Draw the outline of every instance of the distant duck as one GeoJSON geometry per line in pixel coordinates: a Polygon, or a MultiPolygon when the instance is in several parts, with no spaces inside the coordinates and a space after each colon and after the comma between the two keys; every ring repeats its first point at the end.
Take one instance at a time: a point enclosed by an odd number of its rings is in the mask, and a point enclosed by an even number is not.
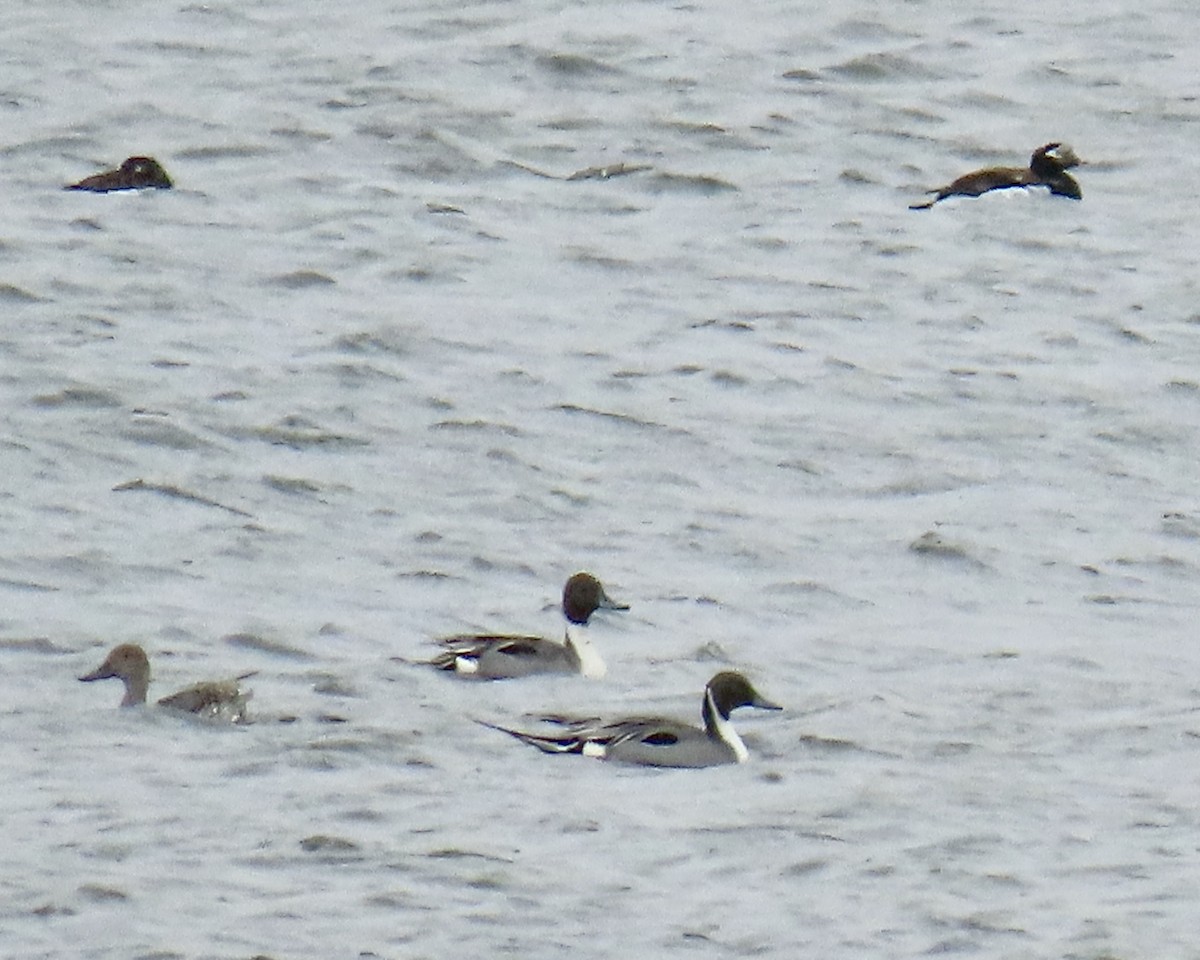
{"type": "Polygon", "coordinates": [[[959,177],[946,186],[928,191],[936,196],[927,202],[910,205],[911,210],[929,209],[937,202],[952,196],[976,197],[990,191],[1018,187],[1045,186],[1053,194],[1077,200],[1082,199],[1082,192],[1076,180],[1065,171],[1083,163],[1069,146],[1057,142],[1047,144],[1034,151],[1028,168],[1012,167],[999,167],[985,168],[959,177]]]}
{"type": "Polygon", "coordinates": [[[125,160],[119,168],[90,176],[74,184],[65,187],[65,189],[98,192],[106,192],[152,188],[169,189],[174,185],[162,166],[153,157],[135,156],[125,160]]]}
{"type": "MultiPolygon", "coordinates": [[[[246,702],[252,695],[252,691],[241,691],[239,682],[253,675],[252,671],[229,680],[200,682],[159,700],[159,706],[182,712],[239,723],[246,721],[246,702]]],[[[120,707],[130,707],[145,704],[150,680],[150,669],[147,656],[143,648],[135,644],[122,644],[113,648],[100,667],[78,679],[84,682],[113,678],[122,679],[126,692],[120,707]]]]}
{"type": "Polygon", "coordinates": [[[780,706],[762,697],[741,673],[727,671],[716,674],[707,684],[702,703],[703,728],[671,719],[638,717],[608,721],[596,718],[542,717],[543,721],[566,728],[563,734],[536,734],[487,723],[483,724],[508,734],[547,753],[575,753],[616,762],[658,767],[695,768],[746,762],[749,752],[730,721],[731,710],[746,706],[769,710],[782,710],[780,706]]]}
{"type": "Polygon", "coordinates": [[[588,625],[592,614],[601,609],[624,611],[629,607],[611,599],[598,579],[589,573],[579,572],[570,577],[563,588],[562,610],[567,622],[563,643],[534,636],[514,635],[459,635],[441,638],[437,642],[446,649],[427,663],[442,669],[481,679],[502,679],[549,673],[581,674],[593,679],[605,676],[606,666],[588,637],[588,625]]]}
{"type": "Polygon", "coordinates": [[[544,716],[543,721],[565,728],[566,733],[554,734],[531,733],[491,724],[483,724],[539,749],[546,754],[580,754],[620,763],[634,763],[644,767],[716,767],[723,763],[744,763],[751,755],[730,720],[730,714],[739,707],[754,707],[765,710],[782,710],[779,705],[762,696],[742,674],[726,671],[711,678],[706,686],[701,710],[704,726],[698,727],[675,720],[637,716],[623,720],[574,719],[563,716],[544,716]]]}

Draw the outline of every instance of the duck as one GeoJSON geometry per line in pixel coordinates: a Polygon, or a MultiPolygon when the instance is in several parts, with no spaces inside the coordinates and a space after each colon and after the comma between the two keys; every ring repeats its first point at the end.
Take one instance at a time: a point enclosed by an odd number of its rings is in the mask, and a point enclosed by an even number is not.
{"type": "Polygon", "coordinates": [[[1082,200],[1082,191],[1077,181],[1065,171],[1083,163],[1071,147],[1059,142],[1047,143],[1034,151],[1028,167],[996,167],[986,168],[963,175],[945,186],[928,191],[936,196],[926,202],[910,205],[909,209],[915,210],[928,209],[941,200],[955,196],[977,197],[989,191],[1019,187],[1045,186],[1051,194],[1077,200],[1082,200]]]}
{"type": "Polygon", "coordinates": [[[107,171],[87,177],[74,184],[68,185],[63,189],[97,192],[107,192],[151,188],[172,189],[173,183],[160,163],[152,157],[134,156],[126,159],[118,169],[107,171]]]}
{"type": "Polygon", "coordinates": [[[678,720],[655,717],[635,717],[606,721],[598,718],[542,717],[543,722],[566,728],[562,734],[537,734],[480,721],[483,725],[505,733],[546,753],[555,754],[580,754],[614,762],[646,766],[676,768],[698,768],[746,762],[750,754],[731,722],[730,715],[734,709],[747,706],[778,712],[782,707],[762,696],[742,673],[725,670],[712,677],[706,685],[701,708],[703,727],[698,727],[678,720]]]}
{"type": "Polygon", "coordinates": [[[427,663],[442,670],[478,679],[507,679],[539,674],[578,674],[591,679],[600,679],[606,675],[607,667],[588,637],[588,627],[591,616],[598,610],[627,611],[629,607],[610,598],[601,582],[592,574],[582,571],[572,575],[565,583],[562,598],[562,610],[567,622],[563,643],[535,636],[513,635],[459,635],[444,637],[437,640],[444,650],[427,663]]]}
{"type": "MultiPolygon", "coordinates": [[[[158,706],[179,712],[239,723],[246,722],[246,702],[252,695],[252,691],[242,691],[239,682],[255,675],[253,671],[228,680],[197,683],[157,701],[158,706]]],[[[82,683],[114,678],[124,681],[125,692],[120,707],[132,707],[145,704],[150,680],[150,667],[147,655],[141,646],[129,643],[115,646],[97,669],[78,678],[82,683]]]]}

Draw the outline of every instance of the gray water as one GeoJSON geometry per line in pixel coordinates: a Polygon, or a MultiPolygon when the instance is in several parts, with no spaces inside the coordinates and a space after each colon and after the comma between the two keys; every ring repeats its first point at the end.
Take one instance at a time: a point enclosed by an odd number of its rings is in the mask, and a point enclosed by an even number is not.
{"type": "Polygon", "coordinates": [[[1197,814],[1200,341],[1195,293],[1198,22],[1191,4],[866,4],[594,2],[112,3],[12,4],[0,83],[0,387],[2,744],[0,952],[9,957],[729,957],[1139,957],[1196,955],[1197,814]],[[751,762],[707,771],[651,771],[540,754],[472,721],[517,722],[526,711],[657,712],[697,718],[704,681],[724,668],[742,669],[785,713],[737,716],[751,762]],[[439,634],[482,628],[556,634],[561,581],[588,568],[633,609],[595,623],[610,677],[471,685],[413,666],[439,634]],[[117,706],[117,685],[76,683],[118,641],[147,646],[159,696],[195,680],[254,670],[256,725],[229,730],[117,706]],[[925,191],[980,165],[1022,163],[1034,147],[1059,139],[1082,155],[1083,202],[1013,192],[908,211],[925,191]],[[101,197],[59,187],[144,152],[174,176],[176,190],[101,197]],[[648,168],[604,179],[561,179],[621,162],[648,168]]]}

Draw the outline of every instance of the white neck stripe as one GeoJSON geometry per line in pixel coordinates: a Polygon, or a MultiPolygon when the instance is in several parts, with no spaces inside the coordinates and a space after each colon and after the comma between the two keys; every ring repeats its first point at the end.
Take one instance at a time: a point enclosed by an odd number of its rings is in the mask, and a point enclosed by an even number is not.
{"type": "Polygon", "coordinates": [[[738,763],[743,763],[748,760],[749,752],[729,719],[723,717],[713,701],[711,691],[706,691],[705,695],[709,713],[712,718],[714,731],[719,739],[731,748],[738,763]]]}
{"type": "Polygon", "coordinates": [[[607,669],[606,665],[595,648],[589,640],[587,626],[575,624],[569,624],[566,630],[566,642],[574,651],[579,660],[579,668],[582,675],[590,679],[601,679],[606,675],[607,669]]]}

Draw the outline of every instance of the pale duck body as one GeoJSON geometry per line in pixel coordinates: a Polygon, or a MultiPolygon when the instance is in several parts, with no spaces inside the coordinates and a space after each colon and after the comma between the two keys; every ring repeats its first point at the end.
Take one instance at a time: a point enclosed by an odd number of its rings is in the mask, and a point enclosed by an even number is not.
{"type": "Polygon", "coordinates": [[[558,735],[535,734],[490,724],[486,725],[506,733],[547,753],[576,753],[616,762],[658,767],[697,768],[745,762],[750,754],[730,721],[731,711],[744,705],[773,711],[783,709],[759,694],[741,673],[728,671],[716,674],[706,686],[702,706],[703,728],[672,719],[635,717],[611,721],[544,716],[543,721],[566,727],[568,732],[558,735]]]}
{"type": "Polygon", "coordinates": [[[604,677],[607,668],[588,636],[588,625],[592,614],[601,609],[626,611],[629,606],[612,600],[598,579],[581,571],[570,577],[563,588],[562,609],[567,624],[564,641],[560,643],[536,636],[508,635],[457,635],[437,640],[446,649],[428,662],[441,669],[480,679],[507,679],[539,674],[579,674],[594,679],[604,677]]]}
{"type": "MultiPolygon", "coordinates": [[[[252,672],[228,680],[199,682],[157,701],[159,706],[181,712],[238,723],[246,721],[246,702],[252,695],[252,691],[242,691],[240,681],[252,676],[252,672]]],[[[114,678],[123,680],[125,693],[121,703],[122,708],[146,704],[150,675],[149,662],[144,650],[136,644],[121,644],[114,648],[99,667],[78,679],[85,682],[114,678]]]]}

